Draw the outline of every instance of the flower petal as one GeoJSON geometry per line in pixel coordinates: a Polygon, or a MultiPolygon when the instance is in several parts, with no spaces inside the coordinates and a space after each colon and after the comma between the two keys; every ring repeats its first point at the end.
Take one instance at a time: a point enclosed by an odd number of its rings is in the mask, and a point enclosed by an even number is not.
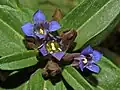
{"type": "Polygon", "coordinates": [[[41,39],[45,37],[45,35],[43,34],[36,34],[37,38],[38,36],[40,40],[41,39]]]}
{"type": "Polygon", "coordinates": [[[100,69],[99,66],[98,66],[95,64],[91,64],[87,66],[86,67],[86,68],[93,72],[98,73],[99,73],[100,69]]]}
{"type": "Polygon", "coordinates": [[[87,57],[83,56],[85,55],[80,55],[79,59],[80,57],[80,61],[81,60],[87,57]]]}
{"type": "Polygon", "coordinates": [[[56,58],[56,59],[60,61],[61,59],[65,54],[64,52],[55,52],[57,53],[53,53],[52,56],[56,58]]]}
{"type": "Polygon", "coordinates": [[[48,54],[48,53],[45,47],[45,45],[44,45],[40,48],[39,49],[39,50],[43,56],[49,55],[48,54]]]}
{"type": "Polygon", "coordinates": [[[92,56],[93,54],[93,60],[96,62],[100,60],[102,56],[102,54],[96,50],[94,50],[92,56]]]}
{"type": "Polygon", "coordinates": [[[45,30],[46,28],[48,31],[49,27],[49,23],[47,22],[46,22],[42,23],[42,24],[45,30]]]}
{"type": "Polygon", "coordinates": [[[84,68],[84,66],[82,60],[80,60],[79,65],[79,66],[81,70],[82,72],[84,68]]]}
{"type": "Polygon", "coordinates": [[[33,24],[29,23],[26,23],[21,27],[23,31],[25,34],[25,35],[30,36],[34,36],[33,28],[33,24]]]}
{"type": "Polygon", "coordinates": [[[39,10],[37,10],[33,16],[34,23],[36,24],[44,22],[46,19],[46,18],[43,12],[39,10]]]}
{"type": "Polygon", "coordinates": [[[56,21],[51,21],[49,24],[49,30],[52,31],[50,32],[55,31],[61,28],[60,24],[56,21]]]}
{"type": "Polygon", "coordinates": [[[93,50],[90,45],[89,46],[82,50],[81,54],[83,54],[84,55],[93,53],[93,50]]]}

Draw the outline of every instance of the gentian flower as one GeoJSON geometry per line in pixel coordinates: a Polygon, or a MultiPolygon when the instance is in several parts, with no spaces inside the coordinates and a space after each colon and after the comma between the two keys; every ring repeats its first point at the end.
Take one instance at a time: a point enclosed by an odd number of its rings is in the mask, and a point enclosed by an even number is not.
{"type": "Polygon", "coordinates": [[[74,59],[73,66],[76,66],[80,68],[82,72],[84,69],[85,68],[93,72],[98,73],[100,70],[99,66],[95,64],[97,62],[101,59],[102,55],[101,53],[96,50],[94,50],[89,46],[87,47],[86,48],[81,51],[83,52],[81,52],[79,57],[75,57],[74,59]]]}
{"type": "Polygon", "coordinates": [[[41,39],[42,38],[46,38],[44,37],[48,34],[47,33],[55,31],[61,28],[59,23],[57,21],[53,21],[47,22],[46,19],[45,15],[41,12],[43,11],[38,10],[38,12],[37,10],[33,16],[33,18],[34,24],[30,23],[31,22],[25,23],[22,27],[22,29],[26,36],[39,37],[41,39]]]}
{"type": "Polygon", "coordinates": [[[59,43],[61,42],[59,38],[55,38],[55,36],[53,39],[53,36],[51,40],[51,38],[47,38],[50,39],[46,41],[39,49],[39,50],[43,56],[49,55],[49,54],[53,56],[55,58],[60,61],[62,57],[63,57],[65,53],[63,49],[61,44],[59,43]]]}

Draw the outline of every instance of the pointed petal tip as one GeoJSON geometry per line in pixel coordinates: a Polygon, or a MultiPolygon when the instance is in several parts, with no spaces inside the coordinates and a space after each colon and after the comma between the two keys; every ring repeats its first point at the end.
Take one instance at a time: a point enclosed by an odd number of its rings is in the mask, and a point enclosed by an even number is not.
{"type": "Polygon", "coordinates": [[[65,52],[55,52],[57,53],[53,53],[52,56],[56,58],[56,59],[60,61],[65,54],[65,52]]]}
{"type": "Polygon", "coordinates": [[[52,32],[57,30],[61,28],[60,24],[56,21],[53,21],[49,22],[49,30],[52,32]]]}
{"type": "Polygon", "coordinates": [[[82,72],[83,72],[84,66],[82,61],[79,62],[79,67],[82,72]]]}
{"type": "Polygon", "coordinates": [[[93,53],[93,60],[96,62],[100,60],[103,55],[103,54],[96,50],[94,50],[93,53]]]}
{"type": "Polygon", "coordinates": [[[32,24],[28,22],[29,23],[25,23],[21,28],[25,35],[28,36],[34,36],[33,28],[33,24],[32,24]]]}
{"type": "Polygon", "coordinates": [[[100,69],[98,65],[94,64],[90,64],[92,65],[86,66],[86,68],[95,73],[99,73],[100,69]]]}
{"type": "Polygon", "coordinates": [[[40,48],[39,49],[39,50],[43,56],[49,55],[48,54],[48,53],[45,47],[45,45],[44,45],[40,48]]]}
{"type": "Polygon", "coordinates": [[[45,21],[46,19],[46,18],[44,14],[41,10],[38,10],[34,13],[33,18],[35,25],[37,23],[41,23],[45,21]]]}
{"type": "Polygon", "coordinates": [[[84,54],[89,54],[93,53],[93,50],[91,46],[90,45],[88,46],[82,50],[81,54],[86,55],[84,54]]]}

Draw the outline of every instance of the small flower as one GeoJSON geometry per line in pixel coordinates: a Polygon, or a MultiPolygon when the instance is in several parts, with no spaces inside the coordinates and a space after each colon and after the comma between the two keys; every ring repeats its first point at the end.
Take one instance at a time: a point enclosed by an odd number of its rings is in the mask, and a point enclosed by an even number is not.
{"type": "Polygon", "coordinates": [[[62,57],[63,57],[65,53],[63,49],[61,44],[59,43],[61,42],[59,38],[55,37],[53,39],[53,36],[51,40],[50,36],[48,39],[50,39],[46,41],[39,49],[39,50],[43,56],[45,56],[49,54],[56,58],[56,59],[60,61],[62,57]]]}
{"type": "Polygon", "coordinates": [[[73,66],[78,66],[81,70],[82,72],[84,69],[85,68],[93,72],[98,73],[100,69],[98,65],[94,64],[97,62],[101,59],[102,55],[101,53],[96,50],[93,50],[89,45],[88,47],[82,50],[82,52],[81,52],[79,57],[75,57],[74,59],[73,66]]]}
{"type": "Polygon", "coordinates": [[[59,23],[57,21],[53,21],[47,22],[46,19],[45,15],[41,12],[43,11],[38,10],[38,12],[37,10],[33,16],[33,18],[34,24],[30,23],[31,22],[25,23],[22,27],[22,29],[26,36],[39,37],[41,39],[42,38],[46,38],[44,37],[48,34],[47,33],[55,31],[61,28],[59,23]]]}

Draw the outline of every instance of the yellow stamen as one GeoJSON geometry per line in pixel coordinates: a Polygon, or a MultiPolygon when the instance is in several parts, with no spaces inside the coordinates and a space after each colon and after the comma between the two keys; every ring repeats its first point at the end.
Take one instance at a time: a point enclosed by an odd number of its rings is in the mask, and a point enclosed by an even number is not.
{"type": "Polygon", "coordinates": [[[44,33],[43,29],[40,28],[39,30],[40,34],[44,34],[44,33]]]}
{"type": "Polygon", "coordinates": [[[87,59],[85,57],[83,60],[84,65],[85,64],[87,63],[87,59]]]}
{"type": "Polygon", "coordinates": [[[50,54],[54,53],[52,52],[54,51],[50,51],[50,54]]]}
{"type": "Polygon", "coordinates": [[[51,43],[52,49],[52,50],[56,50],[55,44],[53,43],[51,43]]]}
{"type": "Polygon", "coordinates": [[[61,48],[58,48],[59,51],[62,51],[61,48]]]}
{"type": "Polygon", "coordinates": [[[49,53],[53,53],[62,51],[62,50],[57,42],[53,40],[54,41],[50,41],[46,44],[46,48],[49,53]]]}

